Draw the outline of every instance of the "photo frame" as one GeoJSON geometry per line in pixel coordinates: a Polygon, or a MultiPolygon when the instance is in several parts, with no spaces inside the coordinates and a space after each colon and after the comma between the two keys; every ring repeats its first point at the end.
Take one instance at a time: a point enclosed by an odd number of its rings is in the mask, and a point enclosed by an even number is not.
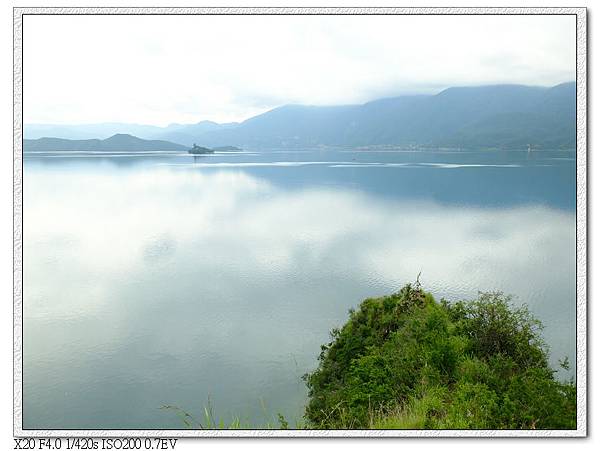
{"type": "Polygon", "coordinates": [[[14,435],[20,437],[583,437],[587,435],[587,289],[587,71],[586,8],[581,8],[14,8],[14,179],[14,417],[14,435]],[[238,16],[253,15],[387,15],[391,16],[448,15],[570,15],[576,22],[576,131],[577,135],[576,164],[577,197],[576,202],[576,352],[577,428],[573,430],[405,430],[388,429],[380,430],[356,429],[325,430],[307,429],[243,429],[233,430],[205,429],[158,430],[152,429],[45,429],[23,429],[23,223],[28,220],[23,214],[23,94],[27,91],[26,80],[27,66],[23,64],[23,50],[28,44],[22,39],[28,16],[43,15],[141,15],[200,15],[217,16],[234,15],[238,16]]]}

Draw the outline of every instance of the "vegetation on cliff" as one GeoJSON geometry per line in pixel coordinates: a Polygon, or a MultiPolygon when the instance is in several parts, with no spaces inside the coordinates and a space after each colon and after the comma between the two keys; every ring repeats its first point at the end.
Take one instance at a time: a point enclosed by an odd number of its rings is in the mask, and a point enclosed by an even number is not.
{"type": "MultiPolygon", "coordinates": [[[[356,311],[351,310],[348,322],[342,328],[331,331],[331,341],[322,346],[318,369],[304,376],[309,390],[309,400],[305,413],[309,428],[494,429],[576,429],[576,390],[574,381],[558,382],[548,360],[548,350],[540,335],[542,324],[524,307],[513,307],[509,297],[499,293],[482,293],[476,300],[451,304],[444,301],[438,302],[417,284],[405,286],[400,292],[379,298],[366,299],[356,311]]],[[[566,359],[561,365],[568,366],[566,359]]]]}

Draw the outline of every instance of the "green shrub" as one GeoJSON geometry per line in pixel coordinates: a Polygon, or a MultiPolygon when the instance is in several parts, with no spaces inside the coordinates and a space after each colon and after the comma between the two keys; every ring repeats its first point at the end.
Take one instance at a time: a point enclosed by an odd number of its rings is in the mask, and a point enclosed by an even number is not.
{"type": "Polygon", "coordinates": [[[512,308],[510,298],[499,293],[481,293],[476,300],[451,304],[444,301],[438,303],[418,286],[407,285],[400,292],[380,298],[365,300],[356,311],[351,311],[349,320],[343,327],[332,331],[330,342],[322,346],[318,368],[304,377],[310,393],[305,413],[309,426],[317,428],[365,428],[369,427],[471,429],[524,428],[575,428],[576,396],[574,383],[560,383],[553,378],[554,372],[548,365],[548,350],[540,335],[542,324],[532,316],[526,307],[512,308]]]}

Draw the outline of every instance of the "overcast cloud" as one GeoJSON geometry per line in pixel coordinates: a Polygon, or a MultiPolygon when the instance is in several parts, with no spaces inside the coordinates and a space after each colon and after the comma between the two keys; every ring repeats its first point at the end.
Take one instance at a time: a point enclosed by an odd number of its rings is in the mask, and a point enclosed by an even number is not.
{"type": "Polygon", "coordinates": [[[239,121],[283,104],[297,103],[318,105],[360,103],[378,98],[409,93],[435,93],[449,86],[512,83],[548,86],[575,79],[575,16],[25,16],[23,29],[24,57],[24,123],[64,123],[127,122],[163,125],[175,122],[190,123],[206,119],[220,122],[239,121]]]}

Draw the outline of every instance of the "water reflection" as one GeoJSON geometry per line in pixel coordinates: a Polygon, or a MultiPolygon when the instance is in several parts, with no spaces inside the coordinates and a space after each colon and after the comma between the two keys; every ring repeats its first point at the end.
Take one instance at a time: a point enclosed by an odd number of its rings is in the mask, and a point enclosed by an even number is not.
{"type": "Polygon", "coordinates": [[[111,173],[118,169],[132,169],[163,164],[182,170],[210,172],[227,170],[240,171],[268,181],[284,189],[292,189],[335,186],[362,191],[381,198],[432,201],[455,205],[502,206],[541,204],[574,211],[576,202],[575,155],[573,151],[520,152],[516,151],[416,151],[400,150],[368,151],[344,150],[260,151],[245,150],[238,152],[220,152],[197,157],[186,153],[162,153],[158,155],[130,154],[122,153],[117,157],[83,152],[77,158],[55,154],[48,156],[26,154],[25,159],[28,167],[63,168],[67,166],[73,171],[98,170],[100,166],[111,173]]]}
{"type": "Polygon", "coordinates": [[[475,295],[478,290],[502,290],[516,295],[544,321],[554,360],[567,354],[574,362],[575,280],[575,225],[573,211],[532,204],[499,208],[447,205],[432,201],[385,198],[344,186],[306,186],[288,189],[242,170],[182,171],[167,165],[110,171],[100,165],[76,170],[66,166],[26,168],[24,190],[24,428],[181,428],[178,418],[158,409],[165,403],[200,413],[209,396],[219,416],[236,414],[256,424],[266,423],[261,401],[269,414],[280,412],[292,420],[301,416],[305,393],[300,376],[315,367],[320,345],[327,340],[329,330],[345,321],[348,309],[366,297],[389,293],[422,272],[421,282],[436,295],[456,299],[475,295]]]}

